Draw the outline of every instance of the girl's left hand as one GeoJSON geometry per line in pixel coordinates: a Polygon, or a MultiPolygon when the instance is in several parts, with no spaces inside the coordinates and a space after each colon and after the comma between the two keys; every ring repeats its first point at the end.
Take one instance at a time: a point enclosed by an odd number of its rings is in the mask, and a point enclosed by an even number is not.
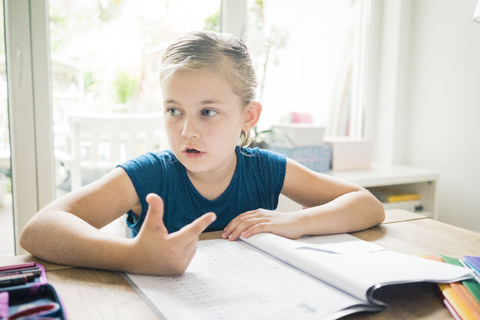
{"type": "Polygon", "coordinates": [[[247,238],[255,234],[267,232],[288,238],[295,239],[301,237],[303,234],[301,230],[300,215],[294,212],[286,212],[288,213],[267,210],[263,209],[256,209],[258,210],[249,211],[242,214],[233,219],[226,227],[222,235],[223,239],[235,240],[240,236],[247,238]]]}

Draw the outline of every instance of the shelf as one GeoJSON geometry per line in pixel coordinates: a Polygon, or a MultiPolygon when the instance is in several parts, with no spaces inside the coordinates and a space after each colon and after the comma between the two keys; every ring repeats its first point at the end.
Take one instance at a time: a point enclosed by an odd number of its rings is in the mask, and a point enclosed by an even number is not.
{"type": "Polygon", "coordinates": [[[330,171],[325,174],[338,178],[349,181],[364,187],[372,187],[394,185],[415,183],[422,182],[436,181],[439,176],[438,172],[432,170],[407,166],[402,165],[378,163],[372,163],[371,169],[367,170],[349,171],[330,171]]]}
{"type": "MultiPolygon", "coordinates": [[[[344,180],[349,181],[368,189],[376,187],[393,186],[406,192],[414,192],[420,194],[420,203],[423,209],[419,214],[436,219],[436,182],[439,177],[439,173],[433,170],[413,167],[403,165],[379,163],[372,163],[371,169],[367,170],[345,171],[330,171],[325,174],[344,180]]],[[[290,211],[301,210],[300,206],[287,198],[283,196],[281,196],[277,210],[286,212],[290,211]]]]}

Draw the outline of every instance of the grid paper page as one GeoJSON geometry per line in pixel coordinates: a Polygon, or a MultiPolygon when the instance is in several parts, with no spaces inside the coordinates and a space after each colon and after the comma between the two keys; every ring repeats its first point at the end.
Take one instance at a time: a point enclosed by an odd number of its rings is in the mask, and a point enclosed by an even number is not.
{"type": "MultiPolygon", "coordinates": [[[[128,274],[129,280],[160,316],[167,319],[293,319],[321,319],[331,315],[337,311],[363,303],[355,298],[333,288],[295,269],[288,267],[278,260],[242,242],[232,242],[224,240],[199,241],[196,254],[184,275],[173,277],[151,276],[128,274]]],[[[355,310],[351,309],[347,314],[355,310]]]]}

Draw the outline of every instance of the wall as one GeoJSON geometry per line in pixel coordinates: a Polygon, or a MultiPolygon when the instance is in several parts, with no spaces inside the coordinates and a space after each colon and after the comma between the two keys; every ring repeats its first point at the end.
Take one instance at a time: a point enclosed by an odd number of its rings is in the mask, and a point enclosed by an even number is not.
{"type": "MultiPolygon", "coordinates": [[[[440,176],[437,192],[439,220],[468,229],[480,232],[480,24],[473,22],[472,18],[476,4],[476,0],[453,1],[449,0],[406,0],[401,5],[401,17],[397,34],[398,54],[397,64],[398,70],[395,78],[396,90],[390,97],[395,102],[389,113],[395,115],[395,120],[377,117],[375,136],[380,136],[386,132],[389,137],[388,143],[378,143],[377,148],[377,159],[390,158],[394,162],[439,170],[440,176]],[[395,134],[391,134],[378,123],[386,123],[395,129],[395,134]]],[[[382,109],[382,98],[377,98],[377,111],[382,109]]],[[[392,21],[384,18],[381,23],[385,25],[392,21]]]]}

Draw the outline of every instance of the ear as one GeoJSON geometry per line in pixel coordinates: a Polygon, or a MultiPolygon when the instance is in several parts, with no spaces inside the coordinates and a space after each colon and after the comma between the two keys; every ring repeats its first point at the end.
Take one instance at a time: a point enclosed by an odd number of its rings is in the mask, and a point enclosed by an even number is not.
{"type": "Polygon", "coordinates": [[[252,129],[253,129],[259,120],[262,110],[262,106],[259,102],[253,101],[252,101],[244,108],[246,108],[245,113],[245,120],[242,129],[243,131],[248,132],[252,129]]]}

